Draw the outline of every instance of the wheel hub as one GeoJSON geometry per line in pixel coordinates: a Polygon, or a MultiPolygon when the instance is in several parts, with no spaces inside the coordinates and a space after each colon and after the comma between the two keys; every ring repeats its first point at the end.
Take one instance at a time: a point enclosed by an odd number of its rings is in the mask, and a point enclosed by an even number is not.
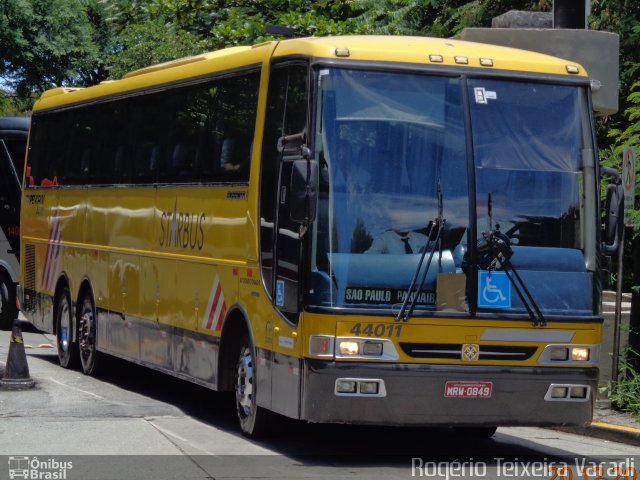
{"type": "Polygon", "coordinates": [[[239,413],[244,417],[248,417],[251,415],[253,406],[253,386],[254,378],[252,358],[251,352],[246,348],[243,350],[238,363],[236,379],[236,399],[238,406],[239,413]]]}

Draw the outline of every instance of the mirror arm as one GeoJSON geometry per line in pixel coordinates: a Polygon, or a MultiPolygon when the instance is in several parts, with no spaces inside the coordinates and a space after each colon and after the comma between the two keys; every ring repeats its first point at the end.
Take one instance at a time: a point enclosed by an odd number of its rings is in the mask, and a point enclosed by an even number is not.
{"type": "Polygon", "coordinates": [[[601,176],[604,174],[609,175],[613,177],[617,180],[619,180],[620,176],[618,170],[614,168],[601,166],[600,169],[601,176]]]}
{"type": "Polygon", "coordinates": [[[615,238],[612,244],[609,245],[605,243],[602,243],[602,250],[605,255],[612,255],[616,253],[618,249],[619,245],[618,235],[616,234],[615,238]]]}
{"type": "Polygon", "coordinates": [[[286,135],[278,138],[277,145],[277,150],[280,154],[283,152],[287,144],[295,141],[299,141],[302,143],[304,143],[306,139],[306,132],[303,131],[299,133],[290,135],[286,135]]]}

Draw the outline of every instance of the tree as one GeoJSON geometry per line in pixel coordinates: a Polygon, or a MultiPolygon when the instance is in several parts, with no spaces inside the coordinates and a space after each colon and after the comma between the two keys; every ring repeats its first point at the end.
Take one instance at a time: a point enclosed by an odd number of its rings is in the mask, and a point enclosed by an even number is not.
{"type": "Polygon", "coordinates": [[[14,88],[19,98],[29,98],[33,92],[38,92],[48,88],[79,83],[86,84],[95,83],[105,78],[100,66],[100,48],[94,37],[94,22],[99,11],[99,4],[86,0],[3,0],[0,18],[0,50],[3,54],[0,64],[0,73],[14,88]]]}
{"type": "Polygon", "coordinates": [[[116,48],[109,58],[109,76],[116,79],[131,71],[144,67],[204,52],[204,45],[195,36],[184,30],[180,30],[170,25],[168,26],[158,21],[151,21],[146,23],[134,24],[125,27],[116,40],[116,48]]]}
{"type": "Polygon", "coordinates": [[[354,20],[357,27],[362,33],[370,33],[400,35],[416,35],[442,37],[449,37],[459,33],[464,27],[490,27],[492,18],[513,9],[520,10],[548,10],[550,6],[550,0],[394,0],[355,0],[355,5],[362,13],[354,20]]]}

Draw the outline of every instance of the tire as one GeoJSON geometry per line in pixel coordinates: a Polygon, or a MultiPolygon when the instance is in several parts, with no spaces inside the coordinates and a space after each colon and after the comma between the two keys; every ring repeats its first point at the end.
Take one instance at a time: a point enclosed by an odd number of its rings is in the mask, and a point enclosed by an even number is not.
{"type": "Polygon", "coordinates": [[[454,432],[459,435],[469,438],[478,439],[486,439],[491,438],[495,434],[497,430],[497,426],[487,426],[485,427],[453,427],[454,432]]]}
{"type": "Polygon", "coordinates": [[[256,401],[256,389],[257,383],[255,375],[255,351],[249,339],[244,337],[241,342],[236,366],[235,381],[235,388],[236,408],[239,422],[243,435],[252,438],[263,438],[270,435],[272,431],[273,414],[269,411],[257,406],[256,401]]]}
{"type": "Polygon", "coordinates": [[[85,293],[82,298],[79,304],[78,319],[78,346],[80,363],[84,374],[89,375],[96,375],[100,373],[104,362],[101,354],[97,349],[97,318],[93,298],[90,293],[85,293]]]}
{"type": "Polygon", "coordinates": [[[0,272],[0,329],[5,330],[11,330],[15,319],[17,318],[16,295],[15,285],[9,276],[4,272],[0,272]]]}
{"type": "Polygon", "coordinates": [[[73,340],[73,331],[74,325],[72,311],[73,310],[69,291],[66,287],[59,293],[56,305],[56,339],[57,349],[60,365],[64,368],[76,368],[79,362],[79,358],[77,350],[77,344],[73,340]]]}

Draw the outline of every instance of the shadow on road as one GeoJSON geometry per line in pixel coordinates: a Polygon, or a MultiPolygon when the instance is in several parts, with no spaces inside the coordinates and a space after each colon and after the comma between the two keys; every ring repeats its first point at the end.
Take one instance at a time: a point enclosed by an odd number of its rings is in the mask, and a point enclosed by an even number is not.
{"type": "MultiPolygon", "coordinates": [[[[545,458],[550,461],[573,457],[570,452],[549,448],[501,430],[491,439],[479,439],[459,434],[444,428],[413,428],[320,424],[310,424],[278,416],[273,437],[254,442],[275,452],[311,466],[315,461],[322,465],[331,464],[348,466],[371,465],[409,464],[416,457],[428,461],[467,461],[471,458],[491,464],[497,458],[538,460],[545,458]]],[[[233,392],[219,393],[174,377],[112,357],[108,357],[108,370],[98,379],[121,389],[132,392],[175,407],[190,417],[233,435],[243,437],[237,424],[233,392]]],[[[49,353],[32,353],[29,355],[57,364],[57,353],[53,350],[49,353]]],[[[557,433],[549,431],[552,436],[557,433]]]]}

